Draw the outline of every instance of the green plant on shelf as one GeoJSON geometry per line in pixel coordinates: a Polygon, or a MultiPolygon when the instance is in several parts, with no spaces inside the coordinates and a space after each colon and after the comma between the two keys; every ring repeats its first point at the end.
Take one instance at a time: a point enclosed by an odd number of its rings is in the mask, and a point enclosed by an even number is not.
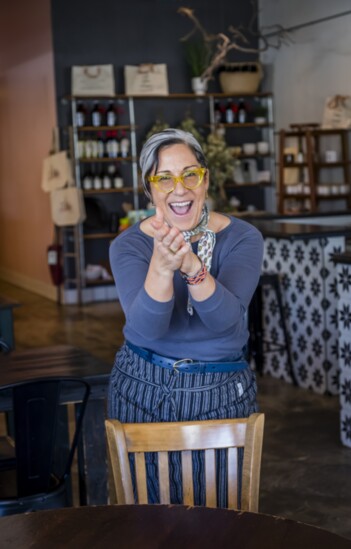
{"type": "Polygon", "coordinates": [[[194,39],[190,41],[184,42],[184,46],[185,58],[190,70],[191,77],[201,77],[207,68],[212,54],[211,50],[210,45],[201,39],[194,39]]]}

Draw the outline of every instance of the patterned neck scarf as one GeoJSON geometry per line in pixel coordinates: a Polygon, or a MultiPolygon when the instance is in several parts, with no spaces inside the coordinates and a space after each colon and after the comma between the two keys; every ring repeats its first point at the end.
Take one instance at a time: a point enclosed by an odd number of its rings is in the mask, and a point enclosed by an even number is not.
{"type": "MultiPolygon", "coordinates": [[[[186,241],[189,243],[191,242],[191,237],[203,233],[198,242],[198,250],[197,255],[204,263],[208,272],[210,272],[212,261],[213,251],[216,241],[216,234],[212,230],[208,229],[209,213],[206,203],[203,208],[199,224],[191,230],[182,232],[186,241]]],[[[193,309],[189,295],[187,309],[189,315],[193,315],[193,309]]]]}

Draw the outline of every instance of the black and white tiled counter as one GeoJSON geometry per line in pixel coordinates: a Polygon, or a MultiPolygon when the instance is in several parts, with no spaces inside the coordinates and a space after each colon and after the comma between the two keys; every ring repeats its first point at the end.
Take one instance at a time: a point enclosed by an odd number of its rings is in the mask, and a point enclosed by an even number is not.
{"type": "MultiPolygon", "coordinates": [[[[344,253],[346,236],[351,234],[351,224],[346,232],[344,227],[323,226],[285,222],[276,222],[271,220],[252,222],[262,233],[265,239],[265,246],[263,266],[263,272],[274,272],[280,274],[281,286],[286,318],[290,339],[294,371],[299,386],[310,389],[319,394],[339,395],[339,370],[338,293],[337,266],[333,255],[344,253]]],[[[273,290],[268,288],[264,290],[263,306],[264,310],[264,338],[274,342],[283,342],[283,336],[280,324],[277,304],[273,290]]],[[[291,382],[285,350],[266,353],[264,359],[264,371],[275,377],[291,382]]]]}
{"type": "Polygon", "coordinates": [[[351,447],[351,253],[346,253],[335,257],[337,264],[337,279],[338,301],[338,319],[339,341],[338,355],[340,375],[340,392],[339,390],[340,406],[341,440],[344,445],[351,447]]]}
{"type": "MultiPolygon", "coordinates": [[[[341,411],[340,420],[341,442],[351,448],[351,253],[345,254],[346,239],[351,237],[351,223],[337,226],[322,226],[285,222],[270,221],[254,221],[253,224],[262,232],[265,242],[263,272],[279,272],[286,319],[288,327],[294,371],[299,386],[320,394],[339,395],[341,411]]],[[[273,290],[266,288],[263,295],[263,326],[265,339],[275,342],[283,342],[283,336],[280,324],[277,304],[273,290]]],[[[264,357],[264,372],[291,383],[292,379],[289,373],[286,352],[281,350],[266,353],[264,357]]]]}

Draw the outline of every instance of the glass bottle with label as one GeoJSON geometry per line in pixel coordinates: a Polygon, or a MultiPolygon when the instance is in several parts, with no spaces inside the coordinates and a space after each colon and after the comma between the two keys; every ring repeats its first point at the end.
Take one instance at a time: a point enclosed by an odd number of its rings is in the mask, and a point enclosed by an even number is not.
{"type": "Polygon", "coordinates": [[[93,157],[93,147],[92,140],[89,138],[85,140],[84,153],[84,157],[88,159],[93,157]]]}
{"type": "Polygon", "coordinates": [[[108,170],[107,170],[112,180],[113,187],[116,189],[120,189],[124,187],[124,182],[119,170],[114,164],[110,164],[112,165],[109,165],[108,170]]]}
{"type": "Polygon", "coordinates": [[[83,189],[87,191],[92,189],[93,187],[93,176],[91,172],[89,171],[87,171],[84,176],[82,181],[83,187],[83,189]]]}
{"type": "Polygon", "coordinates": [[[215,100],[214,107],[214,120],[216,124],[218,124],[222,122],[223,120],[222,114],[223,115],[220,103],[219,104],[219,100],[215,100]]]}
{"type": "Polygon", "coordinates": [[[119,146],[121,156],[124,158],[128,157],[130,148],[130,141],[126,134],[127,133],[123,131],[121,135],[119,146]]]}
{"type": "Polygon", "coordinates": [[[113,102],[111,101],[110,100],[108,108],[106,112],[106,122],[107,126],[115,126],[117,123],[117,114],[115,106],[113,102]]]}
{"type": "Polygon", "coordinates": [[[230,124],[234,123],[234,105],[232,99],[228,99],[228,102],[226,108],[225,115],[225,119],[226,123],[230,124]]]}
{"type": "Polygon", "coordinates": [[[105,143],[102,132],[98,132],[97,137],[97,157],[99,158],[103,158],[105,155],[105,143]]]}
{"type": "Polygon", "coordinates": [[[75,123],[77,127],[81,127],[85,126],[86,122],[86,110],[82,102],[80,100],[77,105],[75,123]]]}
{"type": "Polygon", "coordinates": [[[93,186],[94,190],[101,190],[102,188],[102,178],[99,172],[97,171],[94,176],[93,179],[93,186]]]}
{"type": "Polygon", "coordinates": [[[246,123],[247,121],[247,109],[245,103],[243,99],[241,99],[239,100],[238,111],[238,122],[241,123],[246,123]]]}
{"type": "Polygon", "coordinates": [[[96,127],[101,126],[102,119],[101,112],[98,101],[94,102],[94,106],[91,114],[92,126],[96,127]]]}
{"type": "Polygon", "coordinates": [[[119,153],[119,143],[117,139],[117,132],[112,132],[111,130],[108,135],[106,147],[107,149],[107,156],[110,158],[117,158],[119,153]]]}
{"type": "Polygon", "coordinates": [[[111,189],[112,185],[111,178],[109,174],[110,173],[105,172],[103,175],[102,180],[102,185],[103,189],[111,189]]]}

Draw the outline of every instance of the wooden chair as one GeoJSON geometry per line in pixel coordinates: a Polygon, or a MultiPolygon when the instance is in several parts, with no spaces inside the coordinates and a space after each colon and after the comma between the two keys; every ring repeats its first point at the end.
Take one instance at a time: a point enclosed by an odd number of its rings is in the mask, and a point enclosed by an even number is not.
{"type": "Polygon", "coordinates": [[[194,505],[191,451],[205,450],[206,507],[217,507],[215,449],[228,449],[228,508],[258,512],[258,507],[260,472],[264,423],[264,413],[254,413],[249,418],[183,422],[145,423],[123,424],[116,420],[105,420],[111,472],[113,477],[116,499],[118,504],[135,504],[129,456],[132,452],[135,456],[136,485],[139,504],[148,504],[145,458],[145,452],[156,452],[158,456],[159,483],[160,489],[160,504],[170,504],[168,451],[181,451],[183,494],[183,505],[194,505]],[[244,448],[243,466],[238,468],[238,448],[244,448]],[[241,496],[239,504],[238,489],[240,482],[238,470],[242,470],[241,496]]]}

